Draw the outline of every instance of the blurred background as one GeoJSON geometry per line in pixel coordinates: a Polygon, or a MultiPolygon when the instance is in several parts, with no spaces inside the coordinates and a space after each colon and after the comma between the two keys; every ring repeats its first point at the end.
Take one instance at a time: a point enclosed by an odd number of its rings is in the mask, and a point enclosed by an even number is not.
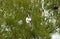
{"type": "Polygon", "coordinates": [[[60,0],[0,0],[0,39],[51,39],[51,34],[55,33],[56,32],[58,31],[55,29],[59,28],[59,34],[60,32],[60,0]],[[28,18],[27,20],[29,20],[28,16],[27,15],[29,14],[31,20],[30,20],[28,24],[26,21],[26,18],[28,18]]]}

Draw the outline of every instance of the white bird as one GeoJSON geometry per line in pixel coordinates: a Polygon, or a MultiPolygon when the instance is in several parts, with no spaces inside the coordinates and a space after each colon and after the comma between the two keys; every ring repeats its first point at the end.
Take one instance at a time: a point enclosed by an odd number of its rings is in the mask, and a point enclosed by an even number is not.
{"type": "Polygon", "coordinates": [[[26,16],[26,23],[30,23],[32,19],[31,18],[29,15],[29,13],[27,18],[26,16]]]}
{"type": "Polygon", "coordinates": [[[30,28],[31,28],[31,32],[33,28],[32,27],[32,23],[31,22],[32,20],[29,14],[28,15],[26,18],[26,23],[28,23],[30,28]]]}

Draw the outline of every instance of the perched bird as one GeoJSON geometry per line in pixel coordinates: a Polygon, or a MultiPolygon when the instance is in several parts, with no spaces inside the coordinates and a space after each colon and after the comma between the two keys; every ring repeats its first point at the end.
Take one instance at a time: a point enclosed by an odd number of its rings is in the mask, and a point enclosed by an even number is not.
{"type": "Polygon", "coordinates": [[[29,12],[28,14],[27,12],[26,23],[28,23],[31,30],[31,32],[33,28],[32,27],[32,19],[29,12]]]}
{"type": "Polygon", "coordinates": [[[26,18],[26,23],[30,23],[32,19],[31,18],[29,14],[28,15],[26,18]]]}

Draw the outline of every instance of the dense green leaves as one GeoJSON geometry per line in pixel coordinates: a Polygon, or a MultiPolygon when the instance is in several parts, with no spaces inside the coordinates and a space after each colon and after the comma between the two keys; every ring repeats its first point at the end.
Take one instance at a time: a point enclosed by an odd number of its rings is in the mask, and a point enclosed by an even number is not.
{"type": "Polygon", "coordinates": [[[32,0],[34,1],[30,0],[0,0],[0,39],[34,39],[32,38],[37,39],[41,38],[44,39],[50,39],[50,36],[49,35],[54,32],[55,32],[56,27],[60,27],[60,21],[59,23],[60,19],[60,9],[59,4],[60,4],[59,0],[57,0],[57,3],[55,0],[51,1],[53,0],[45,0],[45,4],[43,5],[46,7],[43,7],[47,10],[49,10],[49,14],[48,12],[49,16],[49,17],[42,16],[42,10],[43,12],[42,8],[41,4],[42,6],[41,1],[42,0],[32,0]],[[31,31],[31,27],[30,29],[29,24],[26,23],[26,19],[25,21],[27,14],[29,10],[32,20],[32,25],[33,29],[31,31]],[[58,5],[58,9],[56,10],[53,9],[53,8],[55,4],[58,5]],[[51,20],[55,21],[53,20],[56,19],[56,23],[53,23],[51,20]],[[20,22],[18,21],[22,20],[22,23],[19,24],[18,22],[20,22]],[[31,1],[32,1],[32,2],[31,3],[31,1]],[[49,3],[50,3],[50,4],[49,5],[49,3]],[[51,21],[51,22],[50,23],[50,21],[51,21]]]}

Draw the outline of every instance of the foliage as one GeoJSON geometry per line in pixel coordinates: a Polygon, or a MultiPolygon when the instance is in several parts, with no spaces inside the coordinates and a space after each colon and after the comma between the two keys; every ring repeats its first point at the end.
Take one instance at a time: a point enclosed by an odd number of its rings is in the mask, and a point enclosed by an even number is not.
{"type": "MultiPolygon", "coordinates": [[[[56,27],[60,27],[60,21],[59,23],[60,19],[60,11],[59,7],[58,10],[53,10],[54,4],[55,3],[57,2],[55,1],[56,0],[51,1],[53,0],[45,0],[45,6],[46,10],[49,10],[49,13],[50,14],[49,19],[48,17],[46,21],[45,18],[47,17],[42,16],[42,11],[39,9],[42,9],[41,4],[41,0],[34,0],[32,4],[31,0],[0,0],[0,39],[34,39],[32,38],[37,39],[39,39],[40,36],[42,39],[50,39],[50,36],[49,35],[54,32],[55,32],[56,27]],[[30,11],[30,13],[32,20],[32,25],[33,29],[32,32],[29,26],[26,22],[25,19],[27,15],[28,12],[26,11],[30,11]],[[53,17],[55,17],[53,18],[57,20],[55,24],[56,25],[52,25],[55,23],[49,22],[50,17],[53,17]],[[21,19],[23,23],[22,24],[18,24],[19,19],[20,21],[21,19]],[[49,3],[52,3],[48,6],[47,7],[47,3],[51,2],[49,3]],[[53,12],[53,16],[52,15],[52,13],[50,13],[52,10],[53,12]],[[47,23],[47,24],[46,25],[46,23],[47,23]]],[[[59,0],[57,0],[58,3],[57,3],[58,7],[60,3],[59,0]]]]}

